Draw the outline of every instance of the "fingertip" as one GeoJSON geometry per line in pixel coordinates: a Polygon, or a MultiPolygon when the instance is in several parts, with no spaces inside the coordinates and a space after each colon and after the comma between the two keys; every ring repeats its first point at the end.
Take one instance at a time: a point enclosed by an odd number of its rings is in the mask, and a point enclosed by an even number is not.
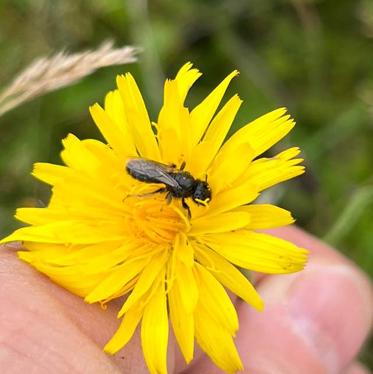
{"type": "Polygon", "coordinates": [[[364,276],[353,267],[341,264],[333,265],[325,265],[313,264],[310,268],[298,277],[289,289],[287,296],[290,316],[298,333],[322,360],[326,367],[330,369],[343,367],[356,355],[367,336],[372,324],[372,296],[370,284],[364,276]]]}
{"type": "Polygon", "coordinates": [[[240,304],[240,331],[237,339],[247,372],[259,372],[264,369],[268,372],[288,374],[297,373],[340,372],[357,353],[366,337],[372,323],[372,298],[370,285],[366,278],[355,268],[345,263],[328,264],[312,259],[305,271],[296,274],[266,277],[259,283],[258,288],[266,303],[265,311],[259,314],[248,308],[244,303],[240,304]]]}

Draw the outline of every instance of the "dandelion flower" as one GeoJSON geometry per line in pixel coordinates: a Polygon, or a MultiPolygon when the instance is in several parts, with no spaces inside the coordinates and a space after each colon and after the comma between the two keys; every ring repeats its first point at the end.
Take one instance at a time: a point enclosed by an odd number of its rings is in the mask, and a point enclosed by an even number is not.
{"type": "Polygon", "coordinates": [[[234,70],[198,105],[191,111],[184,104],[187,93],[201,73],[188,62],[180,70],[174,79],[165,81],[163,104],[156,123],[150,121],[142,96],[131,74],[117,76],[117,89],[108,93],[103,107],[96,103],[89,110],[106,142],[91,139],[81,140],[70,133],[63,141],[61,156],[65,166],[37,162],[32,173],[35,177],[52,186],[52,195],[47,208],[19,208],[15,217],[28,225],[14,232],[0,242],[23,241],[24,250],[18,252],[19,257],[63,287],[80,296],[88,303],[106,303],[115,298],[127,296],[117,316],[122,319],[118,330],[103,349],[113,355],[127,344],[140,324],[143,353],[150,373],[167,373],[166,357],[170,323],[186,363],[193,359],[195,341],[217,366],[230,374],[242,369],[242,364],[234,342],[238,321],[236,310],[226,291],[228,289],[256,309],[263,310],[263,302],[251,283],[237,267],[263,273],[276,274],[296,272],[304,267],[308,252],[288,242],[265,233],[260,230],[291,224],[294,220],[288,211],[269,204],[252,204],[264,189],[304,173],[298,148],[290,148],[268,159],[259,156],[285,136],[295,124],[284,108],[275,110],[247,124],[224,142],[241,103],[237,94],[218,108],[230,81],[239,74],[234,70]],[[196,179],[207,182],[211,190],[211,200],[199,205],[190,198],[185,199],[191,214],[185,209],[180,198],[165,199],[165,192],[153,193],[161,187],[156,183],[145,183],[129,175],[125,166],[129,159],[140,158],[178,167],[185,163],[185,170],[196,179]]]}

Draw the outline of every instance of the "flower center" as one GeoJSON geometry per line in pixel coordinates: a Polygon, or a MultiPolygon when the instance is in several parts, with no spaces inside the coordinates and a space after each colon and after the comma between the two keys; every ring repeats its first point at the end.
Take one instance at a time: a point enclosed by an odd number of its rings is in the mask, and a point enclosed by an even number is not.
{"type": "Polygon", "coordinates": [[[134,236],[138,239],[147,243],[150,241],[155,244],[165,244],[172,243],[179,232],[187,230],[189,223],[183,212],[182,208],[179,208],[177,202],[171,202],[171,204],[167,204],[163,195],[157,196],[144,196],[128,198],[126,202],[128,205],[127,227],[130,235],[134,236]]]}

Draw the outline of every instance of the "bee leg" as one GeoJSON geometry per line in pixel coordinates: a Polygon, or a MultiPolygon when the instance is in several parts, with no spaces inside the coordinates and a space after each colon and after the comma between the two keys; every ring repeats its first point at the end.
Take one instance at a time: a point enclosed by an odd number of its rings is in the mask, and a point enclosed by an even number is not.
{"type": "Polygon", "coordinates": [[[122,201],[130,197],[139,197],[139,198],[151,196],[158,193],[165,192],[167,191],[167,189],[163,187],[161,188],[160,188],[155,191],[143,194],[130,194],[124,197],[122,201]]]}
{"type": "Polygon", "coordinates": [[[170,204],[172,200],[172,196],[171,192],[168,192],[166,195],[166,203],[169,205],[170,204]]]}
{"type": "MultiPolygon", "coordinates": [[[[163,192],[166,192],[167,190],[166,188],[162,187],[155,191],[147,194],[145,194],[145,196],[147,195],[151,195],[163,192]]],[[[144,196],[143,194],[142,196],[144,196]]]]}
{"type": "Polygon", "coordinates": [[[179,170],[182,171],[183,171],[186,165],[186,163],[184,160],[181,165],[179,170]]]}
{"type": "Polygon", "coordinates": [[[152,195],[164,192],[168,191],[167,190],[167,189],[163,187],[161,188],[160,188],[152,192],[146,193],[144,194],[134,195],[132,196],[143,197],[152,196],[152,195]]]}
{"type": "Polygon", "coordinates": [[[187,211],[188,219],[191,219],[191,212],[190,208],[187,204],[184,198],[182,198],[182,204],[183,208],[187,211]]]}

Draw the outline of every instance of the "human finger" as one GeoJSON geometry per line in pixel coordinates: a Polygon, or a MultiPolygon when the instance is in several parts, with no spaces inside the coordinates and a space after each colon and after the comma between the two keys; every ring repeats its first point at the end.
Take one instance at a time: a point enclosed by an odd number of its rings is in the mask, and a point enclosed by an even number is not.
{"type": "MultiPolygon", "coordinates": [[[[240,320],[240,328],[236,340],[245,368],[245,373],[270,373],[283,374],[302,373],[306,374],[339,373],[356,355],[368,333],[372,322],[372,292],[370,284],[364,275],[347,260],[319,241],[297,229],[292,229],[296,231],[276,232],[282,236],[310,249],[311,253],[309,263],[304,271],[297,274],[268,276],[259,281],[257,287],[266,304],[264,312],[259,314],[240,301],[238,305],[240,320]]],[[[204,357],[191,367],[187,373],[222,373],[204,357]]]]}
{"type": "Polygon", "coordinates": [[[53,372],[64,373],[78,372],[121,373],[148,373],[143,360],[138,335],[122,352],[115,356],[109,356],[102,352],[102,347],[110,338],[116,329],[119,322],[116,317],[119,306],[113,303],[104,311],[97,305],[88,305],[81,299],[54,284],[44,276],[16,258],[15,254],[0,247],[0,373],[23,373],[30,370],[40,373],[49,373],[53,372]]]}

